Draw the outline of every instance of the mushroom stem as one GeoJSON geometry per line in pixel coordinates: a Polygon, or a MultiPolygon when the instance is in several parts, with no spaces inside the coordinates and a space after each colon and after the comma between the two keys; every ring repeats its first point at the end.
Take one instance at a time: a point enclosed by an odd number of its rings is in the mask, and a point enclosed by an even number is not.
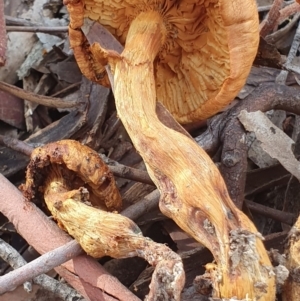
{"type": "Polygon", "coordinates": [[[115,97],[118,114],[132,140],[137,150],[143,158],[150,176],[160,191],[161,195],[160,208],[163,213],[174,220],[182,229],[209,248],[217,263],[214,268],[208,270],[214,289],[213,293],[214,297],[228,298],[235,297],[239,299],[249,298],[262,301],[272,301],[275,297],[274,278],[270,261],[257,230],[250,220],[240,211],[236,208],[229,196],[224,182],[218,170],[207,154],[191,139],[163,125],[158,119],[155,112],[156,94],[153,64],[154,59],[164,42],[167,32],[163,19],[157,11],[142,12],[132,23],[128,33],[125,49],[120,58],[112,57],[109,61],[114,73],[115,97]]]}

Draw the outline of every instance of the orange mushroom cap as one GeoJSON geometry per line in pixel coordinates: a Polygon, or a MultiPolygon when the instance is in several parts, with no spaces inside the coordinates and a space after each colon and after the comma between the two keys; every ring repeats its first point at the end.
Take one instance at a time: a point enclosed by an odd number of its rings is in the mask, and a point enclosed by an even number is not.
{"type": "MultiPolygon", "coordinates": [[[[205,119],[215,114],[233,100],[244,84],[248,75],[257,51],[259,38],[258,27],[258,16],[255,0],[152,0],[148,1],[134,0],[111,1],[103,0],[81,0],[82,5],[84,4],[84,16],[97,21],[105,27],[119,40],[121,44],[125,44],[128,31],[132,20],[141,12],[151,10],[159,11],[162,15],[168,32],[167,38],[154,63],[154,69],[156,80],[157,97],[178,121],[183,124],[205,119]]],[[[70,13],[72,18],[72,10],[69,9],[70,13]]]]}

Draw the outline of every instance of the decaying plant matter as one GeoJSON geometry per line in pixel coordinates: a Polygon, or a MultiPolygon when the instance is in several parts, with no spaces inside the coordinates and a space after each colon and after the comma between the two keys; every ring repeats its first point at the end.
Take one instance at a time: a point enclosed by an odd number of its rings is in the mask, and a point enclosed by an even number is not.
{"type": "Polygon", "coordinates": [[[226,106],[241,89],[249,72],[256,52],[258,41],[258,19],[254,0],[241,1],[213,0],[178,1],[164,0],[143,1],[65,0],[71,17],[69,29],[70,39],[78,64],[85,75],[101,84],[109,84],[104,69],[104,65],[109,65],[114,75],[114,90],[117,112],[137,150],[144,159],[149,174],[161,193],[160,208],[163,213],[174,220],[185,231],[209,248],[215,258],[216,264],[207,266],[207,274],[203,278],[204,286],[207,279],[208,286],[213,286],[213,297],[273,301],[275,294],[274,278],[270,261],[262,242],[262,238],[250,220],[236,208],[229,196],[223,180],[218,170],[209,157],[193,140],[165,126],[158,120],[155,110],[157,97],[180,123],[186,123],[207,118],[226,106]],[[100,22],[125,45],[124,51],[119,54],[96,43],[89,45],[81,30],[84,16],[100,22]]]}
{"type": "Polygon", "coordinates": [[[27,169],[26,182],[22,187],[23,192],[28,200],[34,199],[35,195],[42,192],[48,208],[60,227],[65,230],[78,241],[87,254],[97,258],[108,256],[116,258],[123,258],[135,256],[142,257],[155,267],[150,288],[150,292],[146,300],[156,300],[160,298],[174,300],[180,300],[180,294],[185,282],[185,276],[180,256],[175,253],[166,246],[154,242],[150,239],[143,236],[141,231],[136,224],[129,219],[119,214],[102,210],[93,206],[110,209],[120,208],[121,199],[113,177],[108,168],[102,161],[96,152],[78,142],[71,140],[64,140],[35,149],[31,155],[31,160],[27,169]]]}

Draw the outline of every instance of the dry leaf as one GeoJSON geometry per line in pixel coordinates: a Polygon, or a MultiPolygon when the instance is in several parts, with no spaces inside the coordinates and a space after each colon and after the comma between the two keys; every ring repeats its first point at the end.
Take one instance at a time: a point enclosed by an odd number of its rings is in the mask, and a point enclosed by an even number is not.
{"type": "Polygon", "coordinates": [[[281,130],[277,127],[260,111],[253,112],[249,113],[243,109],[238,117],[241,122],[244,126],[247,131],[251,131],[255,133],[257,139],[261,142],[261,146],[271,157],[276,159],[292,174],[300,181],[300,165],[298,161],[295,157],[293,153],[292,148],[295,142],[290,138],[281,130]]]}

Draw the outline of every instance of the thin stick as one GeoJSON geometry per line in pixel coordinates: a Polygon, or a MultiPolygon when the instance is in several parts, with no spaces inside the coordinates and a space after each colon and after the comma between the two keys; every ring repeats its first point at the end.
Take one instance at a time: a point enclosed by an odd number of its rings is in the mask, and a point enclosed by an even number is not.
{"type": "Polygon", "coordinates": [[[0,145],[2,145],[6,146],[10,148],[26,155],[29,156],[31,155],[33,149],[34,148],[25,142],[12,137],[0,135],[0,145]]]}
{"type": "Polygon", "coordinates": [[[7,45],[6,30],[5,26],[4,7],[4,1],[0,1],[0,66],[2,66],[5,64],[6,56],[7,45]]]}
{"type": "MultiPolygon", "coordinates": [[[[29,277],[33,277],[29,268],[30,266],[16,250],[8,244],[1,239],[0,240],[0,257],[12,266],[18,273],[16,274],[13,282],[9,282],[7,275],[0,277],[0,294],[13,289],[15,284],[15,287],[19,286],[22,281],[19,277],[25,274],[29,277]],[[23,267],[21,266],[26,266],[26,272],[21,275],[19,268],[23,267]]],[[[75,290],[64,284],[44,274],[41,274],[33,279],[33,282],[41,286],[45,289],[54,293],[60,297],[64,300],[68,301],[75,300],[72,298],[76,298],[76,300],[84,300],[75,290]]],[[[53,253],[55,252],[54,256],[63,256],[62,251],[68,244],[51,252],[53,253]]],[[[71,246],[71,251],[74,255],[74,250],[77,248],[74,244],[71,246]]],[[[39,264],[44,264],[41,260],[39,264]]],[[[41,256],[40,258],[46,255],[41,256]]],[[[52,260],[49,261],[52,262],[52,260]]]]}
{"type": "MultiPolygon", "coordinates": [[[[0,238],[0,257],[6,262],[14,269],[16,269],[20,267],[25,265],[27,263],[23,258],[17,251],[4,241],[0,238]]],[[[32,291],[32,283],[29,281],[24,281],[23,285],[24,289],[28,293],[32,291]]],[[[0,283],[2,279],[2,277],[1,276],[0,279],[0,283]]],[[[0,285],[0,292],[1,290],[1,283],[0,285]]]]}
{"type": "Polygon", "coordinates": [[[284,211],[274,209],[257,203],[247,200],[245,202],[250,210],[254,212],[270,218],[277,221],[290,225],[294,224],[297,218],[297,215],[292,213],[286,212],[282,212],[284,211]]]}
{"type": "Polygon", "coordinates": [[[62,89],[51,95],[51,97],[55,97],[63,93],[68,92],[68,91],[81,85],[81,82],[76,82],[78,83],[74,83],[70,85],[63,89],[62,89]]]}
{"type": "Polygon", "coordinates": [[[135,221],[144,214],[150,211],[156,207],[158,207],[158,206],[160,195],[159,191],[156,189],[141,200],[125,209],[120,214],[125,216],[135,221]]]}
{"type": "Polygon", "coordinates": [[[9,32],[33,32],[37,33],[38,32],[51,34],[62,33],[66,33],[68,32],[68,28],[67,26],[51,27],[32,26],[6,26],[6,31],[9,32]]]}
{"type": "Polygon", "coordinates": [[[0,277],[0,294],[10,291],[14,289],[23,283],[35,277],[45,273],[52,269],[73,258],[84,253],[82,249],[76,241],[72,241],[56,249],[45,254],[13,271],[12,271],[5,275],[0,277]]]}
{"type": "Polygon", "coordinates": [[[72,108],[80,106],[80,102],[76,101],[66,101],[59,98],[50,97],[42,95],[35,94],[24,90],[12,85],[0,81],[0,90],[2,90],[20,98],[43,105],[50,107],[59,108],[72,108]]]}
{"type": "Polygon", "coordinates": [[[258,8],[258,12],[262,12],[269,11],[272,6],[273,5],[267,5],[263,6],[259,6],[258,8]]]}
{"type": "Polygon", "coordinates": [[[112,165],[108,165],[109,168],[115,176],[123,178],[128,179],[139,182],[151,185],[154,185],[153,182],[149,176],[148,173],[142,170],[141,170],[120,164],[115,165],[117,166],[112,165]]]}
{"type": "Polygon", "coordinates": [[[25,19],[13,17],[6,15],[5,14],[5,19],[6,25],[25,26],[37,26],[41,25],[41,24],[29,21],[25,19]]]}

